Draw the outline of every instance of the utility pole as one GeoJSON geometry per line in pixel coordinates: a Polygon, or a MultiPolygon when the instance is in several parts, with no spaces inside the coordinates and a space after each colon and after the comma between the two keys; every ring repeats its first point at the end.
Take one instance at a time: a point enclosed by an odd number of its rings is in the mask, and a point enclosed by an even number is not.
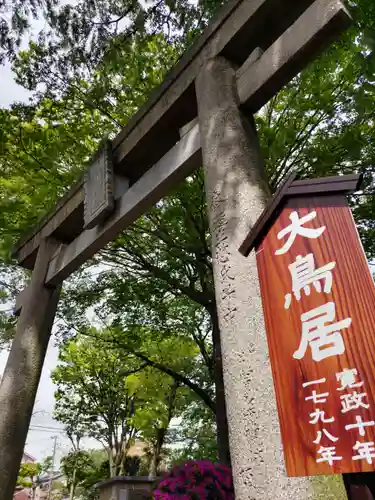
{"type": "Polygon", "coordinates": [[[52,470],[50,472],[51,475],[49,481],[48,495],[48,499],[46,500],[50,500],[51,499],[52,483],[52,475],[54,470],[56,454],[57,444],[58,435],[57,437],[56,435],[51,438],[55,441],[54,442],[52,458],[52,467],[51,465],[52,470]]]}

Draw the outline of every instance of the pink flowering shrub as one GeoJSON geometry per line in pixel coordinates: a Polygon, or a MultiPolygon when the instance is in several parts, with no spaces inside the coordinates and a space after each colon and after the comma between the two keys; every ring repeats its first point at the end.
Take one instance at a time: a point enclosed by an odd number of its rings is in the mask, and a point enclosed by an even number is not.
{"type": "Polygon", "coordinates": [[[189,461],[175,467],[165,475],[154,492],[154,500],[234,500],[234,494],[231,470],[225,466],[207,461],[189,461]]]}

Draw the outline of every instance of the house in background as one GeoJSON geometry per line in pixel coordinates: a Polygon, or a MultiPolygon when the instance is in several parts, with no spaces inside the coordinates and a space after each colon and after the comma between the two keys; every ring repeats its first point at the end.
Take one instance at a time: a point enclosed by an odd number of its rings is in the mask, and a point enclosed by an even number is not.
{"type": "MultiPolygon", "coordinates": [[[[31,497],[31,490],[28,488],[24,488],[20,486],[17,486],[13,498],[13,500],[29,500],[31,497]]],[[[23,454],[22,458],[21,463],[35,463],[36,459],[32,456],[31,455],[24,451],[23,454]]]]}
{"type": "Polygon", "coordinates": [[[36,461],[36,459],[24,451],[23,456],[21,462],[22,463],[35,463],[36,461]]]}
{"type": "Polygon", "coordinates": [[[30,500],[30,492],[31,490],[27,488],[25,488],[19,489],[17,492],[17,487],[13,497],[13,500],[30,500]]]}

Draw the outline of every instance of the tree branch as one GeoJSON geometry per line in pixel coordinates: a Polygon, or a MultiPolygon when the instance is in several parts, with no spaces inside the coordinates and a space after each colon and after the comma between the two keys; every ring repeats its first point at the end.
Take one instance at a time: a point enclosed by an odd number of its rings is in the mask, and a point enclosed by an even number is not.
{"type": "Polygon", "coordinates": [[[216,411],[216,406],[206,391],[190,380],[185,376],[158,362],[152,360],[144,354],[131,348],[131,347],[123,344],[115,338],[108,339],[86,332],[79,332],[82,334],[110,344],[114,344],[119,348],[131,353],[136,357],[142,360],[152,367],[171,376],[175,380],[185,385],[195,392],[211,410],[214,414],[216,411]]]}

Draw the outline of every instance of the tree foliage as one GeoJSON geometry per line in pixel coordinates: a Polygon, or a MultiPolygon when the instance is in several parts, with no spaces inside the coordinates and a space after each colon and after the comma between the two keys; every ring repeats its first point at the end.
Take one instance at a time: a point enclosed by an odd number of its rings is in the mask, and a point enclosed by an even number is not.
{"type": "MultiPolygon", "coordinates": [[[[220,3],[202,1],[195,5],[179,1],[149,4],[146,9],[139,4],[113,1],[91,2],[86,0],[66,9],[51,2],[47,30],[54,34],[34,42],[13,60],[19,83],[35,91],[31,105],[13,105],[10,110],[1,110],[0,193],[0,255],[3,262],[10,262],[10,245],[25,228],[33,226],[64,190],[77,179],[103,136],[113,137],[141,105],[220,3]],[[165,28],[166,18],[172,27],[170,34],[165,28]]],[[[104,249],[66,284],[59,312],[65,324],[59,328],[64,342],[79,333],[98,340],[98,332],[92,329],[92,317],[86,315],[87,310],[94,311],[101,339],[111,353],[114,347],[137,366],[156,370],[170,377],[168,384],[192,390],[195,414],[185,411],[184,418],[212,444],[212,412],[216,412],[215,388],[220,380],[220,356],[209,237],[202,171],[197,171],[130,228],[104,249]]],[[[363,192],[350,200],[368,258],[375,257],[374,192],[375,141],[373,113],[375,94],[375,7],[371,0],[351,1],[351,7],[356,23],[352,29],[273,98],[256,117],[268,180],[273,191],[291,170],[297,171],[299,177],[312,177],[357,172],[365,174],[363,192]]],[[[3,322],[6,340],[13,334],[6,315],[3,322]]],[[[193,446],[184,449],[190,458],[200,450],[193,446]]]]}
{"type": "Polygon", "coordinates": [[[120,356],[115,350],[98,349],[97,345],[89,340],[70,341],[61,349],[59,357],[61,363],[54,371],[52,377],[57,386],[55,412],[55,418],[70,428],[79,425],[83,433],[100,441],[105,447],[108,453],[111,477],[117,475],[122,471],[126,452],[137,432],[133,419],[135,412],[136,398],[127,381],[128,376],[140,369],[138,364],[134,365],[130,360],[120,356]]]}
{"type": "Polygon", "coordinates": [[[109,477],[107,454],[104,452],[96,450],[74,450],[62,458],[61,463],[61,469],[66,480],[67,492],[69,495],[69,500],[73,500],[77,495],[84,500],[96,500],[98,495],[97,489],[95,488],[95,484],[109,477]]]}
{"type": "MultiPolygon", "coordinates": [[[[153,368],[150,364],[105,343],[99,338],[78,336],[75,340],[66,343],[60,352],[60,363],[53,373],[53,379],[57,386],[55,410],[55,418],[63,423],[72,442],[77,441],[70,458],[77,461],[88,460],[87,455],[80,453],[79,440],[85,436],[96,438],[107,449],[111,476],[126,473],[128,451],[138,436],[149,448],[149,470],[152,475],[156,475],[166,441],[169,426],[173,417],[179,416],[191,401],[190,392],[183,389],[169,376],[153,368]]],[[[179,356],[188,356],[188,350],[179,356]]]]}
{"type": "Polygon", "coordinates": [[[30,488],[34,485],[36,480],[38,476],[42,471],[42,465],[39,463],[22,463],[18,474],[17,485],[22,486],[26,488],[30,488]]]}

